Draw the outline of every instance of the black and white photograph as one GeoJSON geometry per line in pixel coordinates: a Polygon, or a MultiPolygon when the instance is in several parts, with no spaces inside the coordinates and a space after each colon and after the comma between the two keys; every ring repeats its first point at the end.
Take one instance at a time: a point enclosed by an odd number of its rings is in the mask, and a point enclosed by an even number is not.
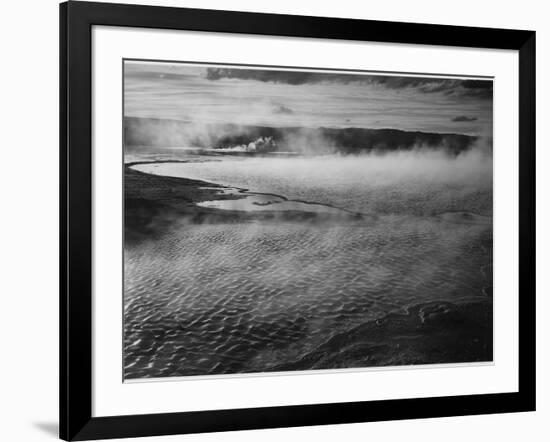
{"type": "Polygon", "coordinates": [[[492,148],[493,80],[489,78],[338,71],[124,60],[124,380],[172,377],[487,362],[493,361],[492,244],[492,148]]]}

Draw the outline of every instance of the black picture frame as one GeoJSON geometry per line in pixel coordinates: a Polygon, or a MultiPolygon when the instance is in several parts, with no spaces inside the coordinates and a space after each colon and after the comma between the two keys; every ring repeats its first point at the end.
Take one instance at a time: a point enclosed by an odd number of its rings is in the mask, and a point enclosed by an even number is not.
{"type": "Polygon", "coordinates": [[[535,59],[535,31],[529,31],[283,15],[83,2],[71,2],[60,4],[60,394],[60,438],[67,440],[82,440],[299,426],[527,411],[535,410],[535,59]],[[123,416],[92,417],[92,136],[91,31],[93,25],[168,29],[350,40],[516,50],[519,54],[519,299],[519,392],[506,393],[274,407],[123,416]]]}

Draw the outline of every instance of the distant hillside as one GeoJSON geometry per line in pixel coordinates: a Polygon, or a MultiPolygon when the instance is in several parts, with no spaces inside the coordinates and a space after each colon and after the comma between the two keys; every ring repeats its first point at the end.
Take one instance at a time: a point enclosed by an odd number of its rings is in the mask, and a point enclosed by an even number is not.
{"type": "Polygon", "coordinates": [[[175,146],[227,149],[246,152],[295,152],[311,154],[331,152],[349,154],[373,151],[384,151],[407,150],[415,148],[424,148],[441,149],[455,155],[470,148],[478,137],[459,134],[446,134],[388,129],[343,128],[314,128],[251,126],[243,126],[228,124],[197,124],[174,120],[148,119],[128,117],[124,121],[124,134],[125,144],[129,146],[156,146],[160,147],[175,146]]]}

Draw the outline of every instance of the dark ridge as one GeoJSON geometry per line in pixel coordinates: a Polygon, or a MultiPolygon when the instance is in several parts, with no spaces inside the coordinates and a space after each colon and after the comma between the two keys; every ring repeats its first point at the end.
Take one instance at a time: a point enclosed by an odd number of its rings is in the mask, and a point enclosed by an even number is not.
{"type": "Polygon", "coordinates": [[[207,148],[240,148],[258,153],[267,152],[292,152],[314,154],[331,152],[347,154],[381,151],[409,150],[418,147],[444,150],[451,154],[456,155],[472,147],[477,137],[468,135],[448,133],[432,133],[391,129],[341,128],[311,128],[289,127],[245,126],[230,124],[209,124],[199,125],[183,121],[126,117],[124,121],[124,137],[126,146],[147,146],[151,147],[176,146],[207,148]]]}

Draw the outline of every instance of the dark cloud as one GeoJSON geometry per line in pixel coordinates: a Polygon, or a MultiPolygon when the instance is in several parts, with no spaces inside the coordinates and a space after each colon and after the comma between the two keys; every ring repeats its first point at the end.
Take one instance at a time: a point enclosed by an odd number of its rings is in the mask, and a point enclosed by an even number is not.
{"type": "Polygon", "coordinates": [[[340,81],[345,80],[345,76],[334,74],[322,74],[306,72],[288,71],[279,71],[261,70],[243,69],[221,68],[207,68],[206,78],[210,80],[216,80],[224,78],[229,78],[255,80],[265,82],[283,83],[293,85],[299,85],[309,83],[318,83],[324,81],[340,81]]]}
{"type": "Polygon", "coordinates": [[[292,114],[294,113],[292,109],[288,107],[281,105],[277,105],[279,106],[274,107],[272,112],[275,114],[288,114],[286,115],[292,114]]]}
{"type": "Polygon", "coordinates": [[[352,83],[360,83],[380,85],[390,89],[397,89],[414,88],[425,93],[434,93],[439,92],[447,95],[487,99],[492,98],[493,85],[491,80],[466,80],[420,77],[408,77],[373,75],[342,74],[311,72],[267,70],[255,69],[213,68],[207,68],[206,75],[207,80],[231,79],[254,80],[264,82],[280,83],[292,85],[312,84],[329,82],[345,84],[352,83]]]}
{"type": "Polygon", "coordinates": [[[492,81],[480,80],[463,80],[462,83],[463,87],[467,89],[483,89],[492,90],[492,81]]]}
{"type": "Polygon", "coordinates": [[[451,119],[452,122],[470,122],[477,121],[478,118],[476,117],[471,117],[464,115],[459,115],[461,116],[457,116],[451,119]]]}
{"type": "Polygon", "coordinates": [[[194,77],[193,75],[178,73],[164,72],[157,71],[137,70],[133,71],[128,68],[125,73],[126,78],[140,79],[153,80],[153,81],[161,79],[170,80],[185,80],[190,79],[194,77]]]}

